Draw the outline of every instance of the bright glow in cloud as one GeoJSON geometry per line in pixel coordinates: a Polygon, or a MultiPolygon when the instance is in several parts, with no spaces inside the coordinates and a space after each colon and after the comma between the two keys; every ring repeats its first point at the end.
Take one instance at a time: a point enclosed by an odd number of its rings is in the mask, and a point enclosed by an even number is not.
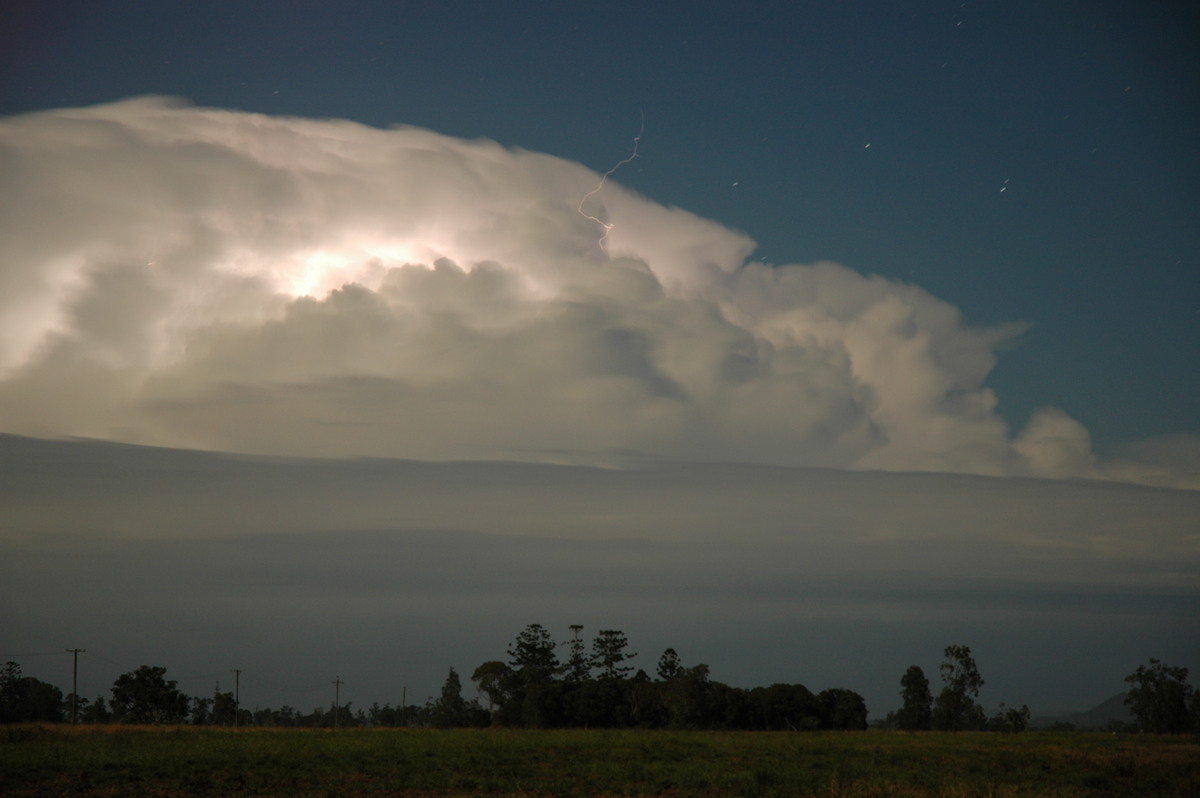
{"type": "Polygon", "coordinates": [[[1092,455],[1086,429],[1059,411],[1045,410],[1015,437],[995,412],[996,398],[984,384],[997,348],[1020,328],[972,329],[954,308],[918,288],[828,263],[772,266],[746,261],[755,246],[746,235],[631,193],[609,180],[588,202],[611,227],[601,249],[596,225],[577,210],[599,175],[562,159],[410,128],[379,130],[348,122],[277,118],[141,99],[9,118],[0,123],[0,414],[3,431],[37,435],[79,435],[154,444],[272,454],[606,461],[629,451],[655,457],[846,467],[1120,479],[1195,486],[1194,475],[1125,463],[1109,470],[1092,455]]]}

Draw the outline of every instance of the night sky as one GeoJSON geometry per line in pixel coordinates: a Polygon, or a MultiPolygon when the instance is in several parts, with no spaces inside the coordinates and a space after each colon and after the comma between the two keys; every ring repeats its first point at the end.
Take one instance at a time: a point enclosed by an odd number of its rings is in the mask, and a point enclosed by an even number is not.
{"type": "Polygon", "coordinates": [[[63,687],[54,651],[80,645],[99,658],[85,695],[147,660],[183,671],[185,689],[201,694],[231,666],[274,706],[343,675],[353,701],[396,701],[394,671],[404,670],[410,697],[435,693],[449,664],[468,674],[530,623],[626,629],[648,672],[666,645],[738,686],[784,681],[860,690],[876,717],[894,706],[903,669],[917,661],[933,676],[944,644],[971,644],[994,692],[983,703],[1029,703],[1037,711],[1089,708],[1124,688],[1121,678],[1150,656],[1198,667],[1200,468],[1200,224],[1200,26],[1187,3],[1054,2],[506,3],[438,2],[15,2],[0,11],[0,419],[2,606],[0,652],[63,687]]]}

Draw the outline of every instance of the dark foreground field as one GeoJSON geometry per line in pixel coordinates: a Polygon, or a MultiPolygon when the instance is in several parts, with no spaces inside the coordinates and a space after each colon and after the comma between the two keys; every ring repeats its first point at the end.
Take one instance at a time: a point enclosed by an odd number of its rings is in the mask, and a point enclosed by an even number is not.
{"type": "Polygon", "coordinates": [[[223,730],[110,727],[11,727],[0,730],[0,794],[8,798],[57,795],[124,796],[435,796],[945,796],[1200,796],[1200,738],[1061,734],[756,733],[632,731],[223,730]]]}

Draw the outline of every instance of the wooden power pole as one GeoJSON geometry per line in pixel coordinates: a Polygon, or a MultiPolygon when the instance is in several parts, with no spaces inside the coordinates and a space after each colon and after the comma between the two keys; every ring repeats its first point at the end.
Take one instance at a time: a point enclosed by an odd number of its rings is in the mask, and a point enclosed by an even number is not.
{"type": "Polygon", "coordinates": [[[77,721],[77,701],[78,697],[77,686],[78,654],[86,652],[86,650],[78,648],[65,650],[69,653],[73,653],[73,669],[72,690],[71,719],[72,725],[76,725],[77,721]]]}
{"type": "Polygon", "coordinates": [[[235,673],[235,713],[234,717],[235,723],[235,729],[237,729],[239,724],[240,702],[240,674],[244,669],[231,669],[231,672],[235,673]]]}

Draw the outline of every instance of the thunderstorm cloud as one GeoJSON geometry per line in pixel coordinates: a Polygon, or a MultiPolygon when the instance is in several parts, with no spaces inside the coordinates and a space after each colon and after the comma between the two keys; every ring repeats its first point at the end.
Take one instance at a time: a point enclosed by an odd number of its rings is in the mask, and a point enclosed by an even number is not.
{"type": "Polygon", "coordinates": [[[90,437],[156,445],[270,455],[398,457],[425,460],[505,460],[605,464],[636,458],[1021,476],[1100,477],[1187,488],[1198,484],[1187,470],[1098,461],[1082,424],[1048,407],[1015,432],[1001,418],[985,378],[1023,325],[975,328],[952,306],[916,286],[830,264],[768,264],[750,259],[756,245],[748,236],[677,208],[665,207],[609,181],[597,193],[598,173],[563,159],[411,128],[377,129],[346,121],[297,119],[192,107],[158,97],[32,114],[0,121],[0,431],[25,435],[90,437]]]}
{"type": "Polygon", "coordinates": [[[1062,410],[1044,406],[1014,431],[1000,414],[987,377],[1023,324],[981,328],[920,287],[830,264],[764,264],[748,235],[635,194],[597,172],[559,158],[407,127],[383,130],[345,121],[271,117],[148,98],[0,119],[0,600],[0,627],[27,652],[83,647],[95,661],[81,689],[94,696],[137,663],[169,663],[187,692],[202,694],[236,662],[244,690],[266,705],[324,700],[333,674],[347,677],[357,705],[435,693],[450,663],[464,672],[497,655],[525,623],[626,630],[648,668],[665,645],[742,687],[779,681],[861,689],[875,713],[895,705],[898,674],[957,640],[973,645],[1000,700],[1084,707],[1114,693],[1139,657],[1195,658],[1199,442],[1179,435],[1127,445],[1120,462],[1097,457],[1085,426],[1062,410]],[[1070,685],[1043,678],[1070,657],[1070,685]]]}

